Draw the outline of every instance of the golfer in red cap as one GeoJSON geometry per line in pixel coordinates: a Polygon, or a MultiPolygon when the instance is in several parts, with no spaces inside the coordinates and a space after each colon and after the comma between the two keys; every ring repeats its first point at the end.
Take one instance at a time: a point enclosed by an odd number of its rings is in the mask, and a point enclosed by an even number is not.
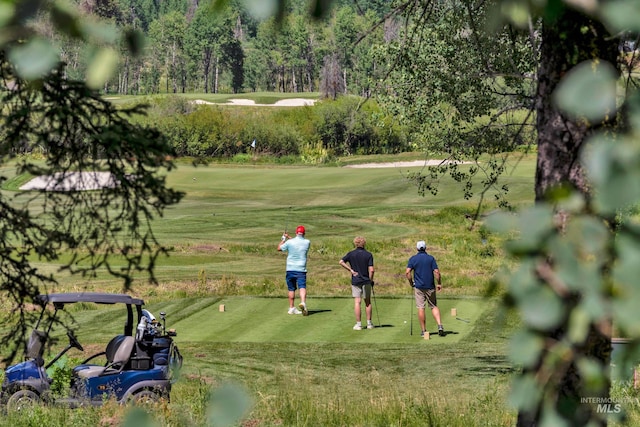
{"type": "Polygon", "coordinates": [[[289,307],[288,314],[299,314],[308,315],[306,303],[306,294],[307,256],[310,245],[310,241],[305,238],[305,227],[301,225],[296,228],[296,235],[293,239],[285,232],[277,248],[278,251],[287,252],[286,269],[286,279],[288,290],[289,307]],[[296,309],[295,305],[295,292],[298,287],[301,302],[296,309]]]}

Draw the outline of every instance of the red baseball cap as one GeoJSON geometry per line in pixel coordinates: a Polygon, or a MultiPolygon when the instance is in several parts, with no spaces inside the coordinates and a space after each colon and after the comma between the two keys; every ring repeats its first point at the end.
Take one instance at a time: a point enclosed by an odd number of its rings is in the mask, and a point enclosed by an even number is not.
{"type": "Polygon", "coordinates": [[[296,228],[296,234],[305,234],[305,227],[301,225],[296,228]]]}

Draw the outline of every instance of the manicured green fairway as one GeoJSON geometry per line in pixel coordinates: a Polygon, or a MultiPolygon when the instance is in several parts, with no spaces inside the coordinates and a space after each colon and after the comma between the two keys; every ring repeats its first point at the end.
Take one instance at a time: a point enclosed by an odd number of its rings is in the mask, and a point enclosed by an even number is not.
{"type": "MultiPolygon", "coordinates": [[[[411,297],[397,298],[376,297],[373,307],[373,323],[377,327],[371,330],[354,331],[353,299],[349,297],[338,298],[324,297],[308,299],[309,316],[287,314],[288,302],[286,296],[282,298],[240,297],[215,297],[193,298],[155,303],[145,306],[160,320],[160,312],[166,312],[166,328],[178,330],[177,342],[196,346],[198,342],[297,343],[360,343],[383,344],[387,343],[452,344],[467,338],[479,320],[487,302],[479,298],[440,298],[438,304],[441,311],[441,317],[447,336],[437,337],[437,329],[431,313],[427,311],[427,326],[432,338],[428,341],[420,339],[420,330],[414,301],[411,297]],[[451,308],[456,308],[457,316],[451,316],[451,308]]],[[[121,323],[125,320],[123,307],[75,311],[73,315],[81,326],[78,331],[81,342],[106,342],[115,334],[121,333],[121,323]],[[115,320],[106,324],[100,319],[109,318],[115,320]]]]}
{"type": "Polygon", "coordinates": [[[411,298],[375,298],[378,306],[374,304],[373,322],[377,327],[372,330],[354,331],[353,299],[349,298],[318,298],[308,299],[309,316],[289,315],[285,312],[288,307],[286,298],[231,297],[219,299],[209,298],[210,306],[203,302],[200,311],[171,324],[179,333],[179,340],[192,342],[305,342],[330,343],[334,342],[387,343],[406,343],[415,342],[426,345],[457,342],[468,334],[479,317],[482,304],[481,299],[440,299],[439,304],[442,314],[442,319],[447,335],[439,338],[432,315],[427,311],[427,325],[432,337],[429,341],[421,339],[416,309],[411,298]],[[459,317],[470,322],[466,323],[451,316],[451,310],[455,307],[459,317]],[[413,335],[411,335],[411,313],[413,313],[413,335]],[[220,312],[220,305],[224,305],[225,311],[220,312]]]}

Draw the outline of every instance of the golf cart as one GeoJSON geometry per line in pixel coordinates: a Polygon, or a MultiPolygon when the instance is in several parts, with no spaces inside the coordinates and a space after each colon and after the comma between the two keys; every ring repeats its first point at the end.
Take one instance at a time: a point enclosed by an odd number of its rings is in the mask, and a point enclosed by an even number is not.
{"type": "Polygon", "coordinates": [[[112,398],[121,403],[132,402],[147,403],[169,398],[172,384],[182,364],[182,357],[172,339],[177,333],[165,329],[165,312],[160,313],[162,324],[149,312],[142,308],[144,301],[124,294],[87,293],[59,293],[37,296],[34,302],[42,307],[42,311],[28,342],[24,361],[7,368],[0,392],[0,400],[8,409],[15,410],[31,404],[43,402],[59,404],[74,407],[90,405],[99,405],[112,398]],[[46,371],[64,354],[72,348],[84,351],[82,346],[71,332],[66,332],[70,343],[46,365],[43,359],[44,350],[57,316],[66,304],[81,303],[124,304],[126,308],[126,320],[123,333],[110,340],[105,350],[91,356],[72,369],[69,397],[53,400],[50,391],[52,380],[46,371]],[[56,309],[48,322],[42,322],[49,303],[56,309]],[[105,359],[105,364],[95,364],[105,359]]]}

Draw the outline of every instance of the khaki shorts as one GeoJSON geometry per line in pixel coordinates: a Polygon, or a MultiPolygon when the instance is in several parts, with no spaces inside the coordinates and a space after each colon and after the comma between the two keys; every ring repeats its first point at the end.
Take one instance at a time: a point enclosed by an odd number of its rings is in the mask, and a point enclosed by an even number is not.
{"type": "Polygon", "coordinates": [[[427,302],[430,309],[436,308],[437,306],[436,289],[424,289],[414,288],[414,294],[416,302],[416,307],[419,309],[425,309],[427,302]]]}
{"type": "Polygon", "coordinates": [[[352,297],[357,298],[370,299],[372,291],[372,287],[371,284],[361,285],[355,285],[351,284],[352,290],[352,297]]]}

